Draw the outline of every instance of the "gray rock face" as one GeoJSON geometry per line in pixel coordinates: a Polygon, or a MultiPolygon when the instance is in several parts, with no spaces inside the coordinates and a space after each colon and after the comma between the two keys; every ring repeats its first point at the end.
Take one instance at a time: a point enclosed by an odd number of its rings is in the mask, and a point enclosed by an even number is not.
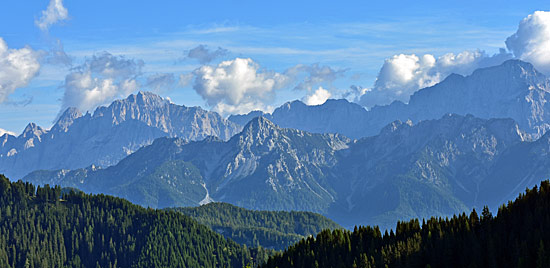
{"type": "Polygon", "coordinates": [[[181,139],[161,138],[127,157],[114,166],[104,169],[93,167],[71,171],[63,170],[31,173],[24,179],[39,184],[48,183],[79,188],[85,191],[106,193],[123,197],[141,205],[155,207],[203,204],[212,200],[227,202],[250,209],[281,210],[303,210],[319,212],[346,226],[358,224],[378,224],[384,227],[392,227],[396,221],[416,217],[447,216],[487,205],[493,208],[550,175],[550,162],[547,158],[550,146],[550,133],[532,142],[512,119],[480,119],[472,116],[446,115],[440,119],[423,121],[415,125],[410,122],[395,121],[383,128],[378,135],[353,141],[342,136],[331,134],[317,134],[279,127],[263,117],[253,119],[239,134],[226,141],[212,137],[201,141],[187,142],[181,139]]]}
{"type": "MultiPolygon", "coordinates": [[[[500,184],[499,179],[491,175],[499,164],[502,156],[515,146],[529,143],[516,123],[510,119],[497,119],[485,120],[470,116],[447,115],[440,119],[423,121],[415,125],[398,121],[392,123],[384,128],[379,135],[359,140],[347,150],[342,150],[338,172],[346,182],[342,184],[346,186],[337,191],[344,197],[335,207],[347,207],[347,209],[334,211],[340,218],[348,221],[341,224],[366,223],[376,222],[384,226],[392,226],[397,219],[406,220],[412,218],[428,218],[434,216],[447,216],[469,210],[473,207],[481,208],[485,205],[495,205],[505,195],[492,195],[491,185],[500,184]]],[[[517,191],[512,190],[521,183],[522,177],[507,177],[511,184],[501,186],[514,196],[526,188],[521,186],[517,191]]]]}
{"type": "MultiPolygon", "coordinates": [[[[536,137],[543,135],[550,127],[550,80],[534,68],[531,64],[517,60],[509,60],[498,66],[480,69],[476,70],[472,75],[464,77],[460,75],[452,74],[440,83],[428,88],[421,89],[412,95],[408,104],[397,101],[387,106],[375,106],[369,112],[356,104],[343,100],[329,100],[324,104],[316,106],[308,106],[299,101],[289,102],[276,109],[272,114],[263,115],[278,125],[317,133],[338,133],[354,139],[375,135],[385,126],[395,120],[418,122],[424,120],[437,119],[448,113],[464,115],[471,114],[477,117],[486,119],[495,118],[512,118],[517,122],[522,130],[536,137]]],[[[247,119],[251,119],[253,115],[241,115],[228,118],[239,124],[247,119]]]]}
{"type": "Polygon", "coordinates": [[[34,170],[45,169],[72,169],[84,167],[94,164],[99,167],[105,167],[115,164],[120,160],[143,146],[151,143],[154,139],[165,136],[174,137],[179,137],[190,140],[199,140],[209,136],[215,136],[226,140],[240,131],[241,127],[224,119],[216,113],[206,111],[198,107],[187,107],[173,104],[157,95],[146,92],[141,92],[126,99],[116,101],[107,107],[98,107],[93,115],[89,114],[83,115],[75,108],[69,108],[60,117],[54,126],[48,131],[33,124],[29,125],[19,137],[10,136],[6,134],[0,138],[0,172],[13,179],[17,179],[34,170]]]}
{"type": "Polygon", "coordinates": [[[350,140],[342,136],[330,134],[313,134],[297,130],[280,128],[264,118],[260,117],[251,121],[240,134],[236,135],[227,142],[214,138],[188,143],[180,138],[161,138],[124,159],[114,166],[104,169],[93,167],[71,171],[64,170],[54,171],[37,171],[26,176],[25,180],[40,184],[46,183],[74,187],[90,192],[99,192],[121,196],[143,206],[160,207],[168,207],[180,205],[196,205],[213,200],[227,202],[241,206],[257,209],[326,211],[337,195],[328,185],[326,170],[338,164],[335,155],[337,151],[346,148],[350,140]],[[175,169],[177,165],[186,169],[175,169]]]}
{"type": "Polygon", "coordinates": [[[262,111],[252,111],[247,114],[229,115],[228,120],[233,122],[239,125],[245,126],[248,122],[257,117],[263,116],[264,117],[270,117],[271,115],[266,113],[262,111]]]}
{"type": "Polygon", "coordinates": [[[472,75],[465,77],[458,75],[452,75],[440,83],[432,87],[420,90],[412,95],[406,110],[406,116],[416,122],[421,120],[439,117],[443,113],[471,114],[481,118],[511,118],[515,120],[523,131],[534,134],[539,137],[545,133],[550,127],[550,80],[544,75],[536,70],[531,64],[517,60],[509,60],[498,66],[475,70],[472,75]]]}

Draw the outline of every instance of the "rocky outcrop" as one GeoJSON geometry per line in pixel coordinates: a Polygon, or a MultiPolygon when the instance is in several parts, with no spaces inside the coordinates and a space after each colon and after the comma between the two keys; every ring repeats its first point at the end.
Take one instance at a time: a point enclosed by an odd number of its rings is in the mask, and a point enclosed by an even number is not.
{"type": "Polygon", "coordinates": [[[0,149],[0,173],[4,173],[11,178],[17,179],[34,170],[43,169],[74,169],[88,166],[93,164],[99,167],[105,167],[116,164],[120,160],[143,146],[151,144],[154,139],[165,136],[172,137],[179,137],[186,140],[200,140],[210,136],[215,136],[221,139],[226,140],[241,130],[240,126],[224,119],[216,113],[206,111],[198,107],[187,107],[171,103],[157,95],[146,92],[140,92],[123,100],[118,100],[106,107],[98,107],[93,114],[82,115],[76,108],[69,108],[61,115],[51,130],[45,130],[34,124],[29,124],[23,133],[17,137],[6,134],[0,138],[2,141],[0,149]]]}

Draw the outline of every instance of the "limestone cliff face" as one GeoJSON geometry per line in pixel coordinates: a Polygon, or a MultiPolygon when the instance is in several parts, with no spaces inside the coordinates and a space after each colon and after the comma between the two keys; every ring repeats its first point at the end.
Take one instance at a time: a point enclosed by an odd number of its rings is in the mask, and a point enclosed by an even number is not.
{"type": "Polygon", "coordinates": [[[30,174],[24,179],[40,184],[56,184],[78,188],[88,192],[100,192],[120,196],[140,205],[154,207],[165,207],[198,205],[211,200],[228,202],[250,208],[268,210],[303,210],[326,212],[337,197],[329,181],[330,169],[335,167],[338,163],[336,156],[338,151],[347,148],[350,139],[340,135],[328,134],[314,134],[298,130],[281,128],[261,116],[250,121],[240,133],[226,141],[215,138],[208,138],[200,141],[188,142],[179,138],[161,138],[123,159],[116,165],[103,169],[92,167],[77,170],[39,171],[30,174]]]}
{"type": "Polygon", "coordinates": [[[116,164],[121,159],[145,145],[150,144],[154,139],[165,136],[182,138],[188,140],[199,140],[209,136],[215,136],[221,139],[226,140],[241,130],[240,126],[224,119],[216,113],[206,111],[198,107],[187,107],[173,104],[157,95],[146,92],[141,92],[135,95],[130,95],[127,99],[115,101],[107,107],[100,107],[92,114],[82,115],[76,108],[69,108],[60,117],[51,130],[45,130],[31,123],[20,136],[16,137],[6,134],[0,138],[0,172],[14,179],[20,178],[32,171],[40,169],[72,169],[86,167],[93,164],[100,167],[105,167],[116,164]]]}

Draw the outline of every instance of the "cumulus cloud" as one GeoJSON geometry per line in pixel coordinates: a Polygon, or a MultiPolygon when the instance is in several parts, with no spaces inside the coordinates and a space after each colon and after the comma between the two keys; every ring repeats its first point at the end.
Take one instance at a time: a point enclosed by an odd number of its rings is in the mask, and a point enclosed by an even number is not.
{"type": "Polygon", "coordinates": [[[322,66],[318,64],[307,65],[299,64],[285,71],[285,75],[292,78],[296,80],[302,80],[296,85],[295,89],[311,91],[315,86],[325,83],[331,84],[335,80],[343,76],[347,69],[340,70],[336,70],[328,66],[322,66]],[[306,76],[302,79],[299,78],[304,75],[306,76]]]}
{"type": "Polygon", "coordinates": [[[31,49],[30,47],[26,47],[18,49],[10,49],[2,38],[0,38],[0,103],[5,102],[10,94],[11,94],[18,88],[26,86],[30,81],[33,78],[38,74],[40,67],[39,59],[40,57],[40,53],[31,49]]]}
{"type": "Polygon", "coordinates": [[[215,59],[226,55],[230,52],[226,49],[222,49],[224,48],[219,47],[215,50],[211,50],[205,45],[200,45],[188,51],[186,56],[184,59],[188,58],[197,60],[199,63],[204,64],[209,63],[215,59]]]}
{"type": "MultiPolygon", "coordinates": [[[[531,63],[541,72],[550,74],[550,12],[536,11],[521,21],[516,32],[506,39],[505,43],[509,53],[504,49],[500,49],[499,53],[491,56],[482,51],[465,51],[458,54],[448,53],[438,58],[429,54],[418,56],[414,54],[403,54],[395,55],[385,61],[373,87],[364,91],[358,102],[363,105],[369,107],[388,104],[395,100],[407,102],[411,94],[421,88],[434,85],[452,73],[467,75],[476,69],[500,64],[505,61],[514,57],[531,63]]],[[[350,90],[344,96],[353,96],[357,91],[350,90]]]]}
{"type": "Polygon", "coordinates": [[[506,45],[509,50],[512,51],[517,58],[527,61],[533,64],[538,70],[547,74],[550,74],[550,12],[541,11],[537,11],[522,20],[519,25],[516,33],[506,39],[506,45]]]}
{"type": "Polygon", "coordinates": [[[302,100],[305,104],[310,105],[320,105],[326,102],[332,95],[329,91],[321,87],[320,87],[311,94],[306,95],[302,100]]]}
{"type": "Polygon", "coordinates": [[[499,53],[492,56],[487,55],[484,51],[464,51],[459,54],[449,53],[437,58],[431,54],[427,54],[420,56],[413,54],[399,54],[385,60],[373,88],[369,90],[364,90],[365,93],[361,96],[359,102],[366,107],[371,107],[375,105],[386,105],[396,100],[408,102],[410,96],[419,89],[431,86],[439,82],[452,73],[467,75],[476,69],[499,64],[508,59],[512,58],[512,55],[501,49],[499,53]]]}
{"type": "Polygon", "coordinates": [[[265,110],[270,109],[268,103],[274,100],[276,90],[281,88],[287,84],[289,80],[288,76],[277,72],[260,70],[260,66],[249,58],[234,58],[236,59],[221,62],[216,66],[210,66],[206,65],[199,68],[194,71],[195,80],[193,86],[194,90],[216,111],[224,115],[231,113],[245,113],[255,110],[265,110]]]}
{"type": "Polygon", "coordinates": [[[39,19],[34,22],[42,31],[47,31],[51,25],[64,20],[68,18],[68,11],[63,5],[63,0],[50,0],[49,4],[46,10],[42,11],[42,15],[39,19]]]}
{"type": "Polygon", "coordinates": [[[72,69],[72,72],[67,75],[63,87],[65,90],[62,101],[62,105],[61,114],[67,107],[75,107],[83,111],[90,111],[100,105],[109,103],[115,99],[124,97],[138,89],[139,84],[136,79],[141,73],[142,66],[144,65],[143,61],[137,61],[118,56],[111,55],[110,53],[105,52],[96,55],[86,60],[83,64],[72,69]]]}
{"type": "Polygon", "coordinates": [[[4,134],[13,135],[11,136],[16,136],[16,133],[9,131],[8,131],[4,129],[0,128],[0,136],[3,136],[4,134]]]}
{"type": "Polygon", "coordinates": [[[296,85],[294,89],[307,91],[306,96],[301,100],[312,105],[324,103],[332,94],[323,85],[329,85],[335,80],[343,76],[347,70],[336,70],[328,66],[322,66],[318,64],[307,65],[299,64],[288,69],[281,73],[271,71],[261,70],[259,65],[249,58],[235,58],[235,59],[222,62],[216,66],[205,65],[197,69],[193,73],[180,75],[179,86],[184,87],[193,81],[193,88],[207,103],[212,109],[224,115],[236,113],[245,113],[255,110],[269,111],[273,108],[269,105],[274,99],[279,89],[296,85]],[[318,87],[317,91],[313,87],[318,87]]]}
{"type": "Polygon", "coordinates": [[[173,73],[160,73],[156,74],[153,74],[147,77],[146,86],[148,89],[154,92],[159,93],[164,93],[168,92],[172,90],[176,87],[177,83],[175,76],[173,73]]]}

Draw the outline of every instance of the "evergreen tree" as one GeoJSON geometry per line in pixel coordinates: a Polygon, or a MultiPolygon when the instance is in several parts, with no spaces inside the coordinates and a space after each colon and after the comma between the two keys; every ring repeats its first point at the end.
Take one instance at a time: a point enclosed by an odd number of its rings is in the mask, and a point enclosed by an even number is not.
{"type": "Polygon", "coordinates": [[[88,195],[81,192],[64,192],[58,187],[37,187],[20,181],[12,183],[0,174],[0,267],[197,267],[242,267],[246,264],[255,265],[265,260],[268,256],[264,249],[248,249],[226,239],[189,217],[177,212],[147,209],[132,204],[125,200],[104,195],[88,195]]]}
{"type": "Polygon", "coordinates": [[[271,256],[264,267],[426,267],[550,267],[550,255],[546,247],[550,242],[550,233],[548,229],[550,225],[550,183],[544,180],[539,187],[528,189],[515,200],[500,208],[496,217],[493,217],[488,208],[484,207],[480,218],[474,209],[469,216],[465,214],[457,215],[449,219],[433,218],[423,222],[421,226],[418,220],[397,223],[395,231],[386,232],[382,236],[377,228],[356,226],[353,231],[323,231],[314,238],[304,239],[288,249],[284,253],[271,256]]]}

